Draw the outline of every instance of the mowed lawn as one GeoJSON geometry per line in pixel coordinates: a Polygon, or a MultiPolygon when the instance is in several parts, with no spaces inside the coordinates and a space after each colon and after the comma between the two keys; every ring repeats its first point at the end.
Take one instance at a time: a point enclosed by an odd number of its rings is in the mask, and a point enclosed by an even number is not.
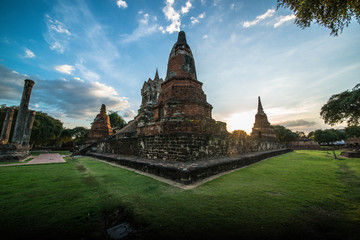
{"type": "Polygon", "coordinates": [[[348,159],[336,160],[330,151],[297,151],[275,157],[225,175],[191,190],[183,190],[142,175],[87,158],[67,158],[67,163],[20,166],[0,167],[0,239],[106,239],[105,228],[116,215],[132,223],[140,233],[136,238],[147,239],[360,239],[360,159],[348,159]]]}

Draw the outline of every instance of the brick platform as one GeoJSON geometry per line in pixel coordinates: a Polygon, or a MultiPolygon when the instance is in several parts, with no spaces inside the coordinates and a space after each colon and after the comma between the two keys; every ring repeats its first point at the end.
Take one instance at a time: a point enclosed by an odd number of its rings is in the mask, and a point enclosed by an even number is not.
{"type": "Polygon", "coordinates": [[[172,162],[160,160],[146,159],[132,156],[128,156],[106,153],[101,153],[89,152],[87,155],[110,162],[152,174],[184,184],[191,184],[202,179],[207,178],[213,175],[246,166],[258,162],[267,158],[283,154],[293,150],[287,149],[281,149],[279,150],[274,150],[259,152],[246,153],[231,157],[225,157],[189,162],[172,162]]]}

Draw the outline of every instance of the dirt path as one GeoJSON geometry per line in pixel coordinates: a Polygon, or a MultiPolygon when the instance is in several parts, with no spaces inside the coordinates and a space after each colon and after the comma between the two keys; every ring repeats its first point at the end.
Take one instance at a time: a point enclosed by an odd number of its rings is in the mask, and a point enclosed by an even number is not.
{"type": "Polygon", "coordinates": [[[57,163],[66,162],[63,158],[59,153],[48,153],[46,154],[40,154],[39,156],[35,156],[32,160],[26,163],[4,164],[2,165],[0,165],[0,167],[9,166],[25,165],[32,164],[40,164],[57,163]]]}

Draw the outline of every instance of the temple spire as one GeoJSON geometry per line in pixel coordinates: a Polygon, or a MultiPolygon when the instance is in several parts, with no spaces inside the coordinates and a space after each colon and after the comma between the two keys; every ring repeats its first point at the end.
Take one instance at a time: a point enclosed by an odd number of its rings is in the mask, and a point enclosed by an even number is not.
{"type": "Polygon", "coordinates": [[[261,102],[260,95],[258,98],[258,113],[263,113],[264,112],[263,109],[261,102]]]}
{"type": "Polygon", "coordinates": [[[156,68],[156,72],[155,75],[154,80],[157,79],[159,79],[158,68],[156,68]]]}
{"type": "Polygon", "coordinates": [[[178,38],[177,43],[180,44],[187,44],[185,32],[184,31],[180,31],[178,35],[178,38]]]}

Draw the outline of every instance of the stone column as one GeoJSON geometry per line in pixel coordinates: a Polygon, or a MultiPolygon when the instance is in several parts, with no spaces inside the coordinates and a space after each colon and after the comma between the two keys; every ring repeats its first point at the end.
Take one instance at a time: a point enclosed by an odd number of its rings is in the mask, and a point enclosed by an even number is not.
{"type": "Polygon", "coordinates": [[[14,114],[14,109],[8,109],[6,113],[6,116],[3,125],[0,138],[3,142],[5,145],[8,142],[11,129],[12,122],[14,114]]]}
{"type": "Polygon", "coordinates": [[[15,125],[14,133],[12,138],[12,142],[15,143],[21,144],[24,131],[24,127],[25,127],[28,115],[28,108],[31,94],[32,88],[35,83],[33,80],[26,79],[25,82],[21,101],[15,125]]]}
{"type": "Polygon", "coordinates": [[[22,141],[22,146],[28,147],[31,135],[31,133],[33,125],[35,119],[36,111],[30,110],[29,112],[28,110],[28,115],[27,120],[24,127],[24,131],[22,141]]]}

